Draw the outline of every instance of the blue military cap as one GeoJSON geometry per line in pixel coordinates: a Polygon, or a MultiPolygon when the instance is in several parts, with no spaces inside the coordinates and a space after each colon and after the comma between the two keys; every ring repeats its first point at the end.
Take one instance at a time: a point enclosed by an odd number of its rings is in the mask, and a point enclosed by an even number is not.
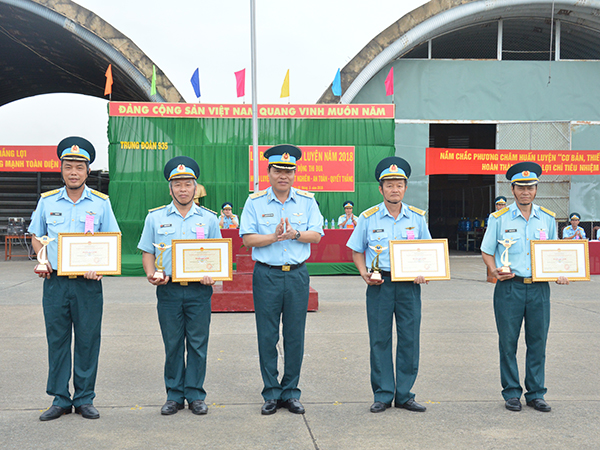
{"type": "Polygon", "coordinates": [[[351,201],[345,201],[343,207],[345,208],[349,207],[353,207],[354,205],[355,204],[351,201]]]}
{"type": "Polygon", "coordinates": [[[270,165],[280,169],[292,169],[296,168],[296,161],[301,159],[302,153],[301,149],[293,145],[287,144],[282,144],[270,148],[265,151],[263,155],[267,158],[270,165]]]}
{"type": "Polygon", "coordinates": [[[221,209],[227,209],[225,208],[233,209],[232,204],[233,203],[227,202],[226,202],[222,204],[221,209]]]}
{"type": "Polygon", "coordinates": [[[506,197],[502,196],[499,196],[495,198],[495,204],[506,204],[507,202],[507,201],[506,197]]]}
{"type": "Polygon", "coordinates": [[[506,178],[513,184],[526,186],[527,185],[537,185],[542,172],[542,168],[539,164],[532,162],[521,162],[516,164],[515,164],[509,168],[506,174],[506,178]]]}
{"type": "Polygon", "coordinates": [[[57,145],[57,155],[60,160],[68,160],[85,161],[92,163],[95,159],[96,152],[94,146],[87,140],[80,137],[72,136],[64,139],[57,145]]]}
{"type": "Polygon", "coordinates": [[[186,156],[177,156],[168,161],[165,165],[164,170],[164,175],[168,182],[174,179],[190,178],[197,179],[199,175],[199,167],[195,160],[186,156]]]}
{"type": "Polygon", "coordinates": [[[570,220],[580,220],[581,217],[579,213],[576,213],[574,212],[570,214],[569,219],[570,220]]]}
{"type": "Polygon", "coordinates": [[[387,157],[380,161],[376,168],[375,177],[378,182],[386,179],[403,179],[407,180],[410,176],[411,172],[411,167],[409,163],[402,158],[395,156],[387,157]]]}

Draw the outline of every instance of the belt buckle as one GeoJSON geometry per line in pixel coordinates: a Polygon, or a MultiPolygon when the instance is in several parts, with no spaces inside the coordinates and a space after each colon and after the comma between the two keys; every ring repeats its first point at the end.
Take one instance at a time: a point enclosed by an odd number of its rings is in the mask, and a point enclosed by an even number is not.
{"type": "Polygon", "coordinates": [[[282,271],[289,272],[291,267],[290,265],[282,265],[282,271]]]}
{"type": "Polygon", "coordinates": [[[533,283],[532,278],[524,278],[523,281],[524,284],[531,284],[533,283]]]}

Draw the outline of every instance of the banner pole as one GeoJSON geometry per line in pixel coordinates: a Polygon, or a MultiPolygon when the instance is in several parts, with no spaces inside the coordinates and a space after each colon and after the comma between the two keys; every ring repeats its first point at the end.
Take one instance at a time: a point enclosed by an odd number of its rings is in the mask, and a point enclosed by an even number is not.
{"type": "Polygon", "coordinates": [[[258,140],[257,96],[256,62],[256,40],[255,17],[255,0],[250,0],[251,18],[251,61],[252,83],[252,127],[253,149],[253,167],[254,181],[253,185],[255,193],[259,191],[259,163],[258,140]]]}

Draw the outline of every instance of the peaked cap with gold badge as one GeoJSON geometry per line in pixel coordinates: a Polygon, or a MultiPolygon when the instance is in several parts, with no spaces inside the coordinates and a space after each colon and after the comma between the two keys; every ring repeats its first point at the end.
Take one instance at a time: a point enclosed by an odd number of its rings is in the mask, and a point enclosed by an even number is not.
{"type": "Polygon", "coordinates": [[[540,165],[534,162],[522,162],[515,164],[509,168],[506,174],[506,178],[513,184],[524,186],[537,185],[542,172],[542,169],[540,165]]]}
{"type": "Polygon", "coordinates": [[[167,181],[172,181],[170,180],[188,178],[197,179],[199,175],[199,166],[195,160],[186,156],[177,156],[168,161],[165,165],[164,170],[164,175],[167,181]]]}
{"type": "Polygon", "coordinates": [[[276,168],[290,170],[296,168],[296,161],[301,159],[302,155],[301,149],[293,145],[287,144],[282,144],[270,148],[265,151],[263,155],[268,159],[269,164],[276,168]]]}
{"type": "Polygon", "coordinates": [[[65,160],[82,161],[92,163],[95,159],[96,154],[94,146],[87,140],[80,137],[72,136],[64,139],[57,145],[57,155],[60,160],[65,160]]]}
{"type": "Polygon", "coordinates": [[[380,161],[376,168],[375,175],[376,180],[379,182],[384,180],[401,179],[407,180],[410,176],[411,172],[411,166],[407,161],[402,158],[395,156],[387,157],[380,161]]]}

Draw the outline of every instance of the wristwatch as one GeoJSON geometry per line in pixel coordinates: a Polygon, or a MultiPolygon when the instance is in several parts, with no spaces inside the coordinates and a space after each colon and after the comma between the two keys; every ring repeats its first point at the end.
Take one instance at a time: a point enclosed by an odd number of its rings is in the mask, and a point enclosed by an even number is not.
{"type": "Polygon", "coordinates": [[[301,236],[301,235],[300,231],[296,231],[296,233],[293,239],[294,240],[298,240],[301,236]]]}

